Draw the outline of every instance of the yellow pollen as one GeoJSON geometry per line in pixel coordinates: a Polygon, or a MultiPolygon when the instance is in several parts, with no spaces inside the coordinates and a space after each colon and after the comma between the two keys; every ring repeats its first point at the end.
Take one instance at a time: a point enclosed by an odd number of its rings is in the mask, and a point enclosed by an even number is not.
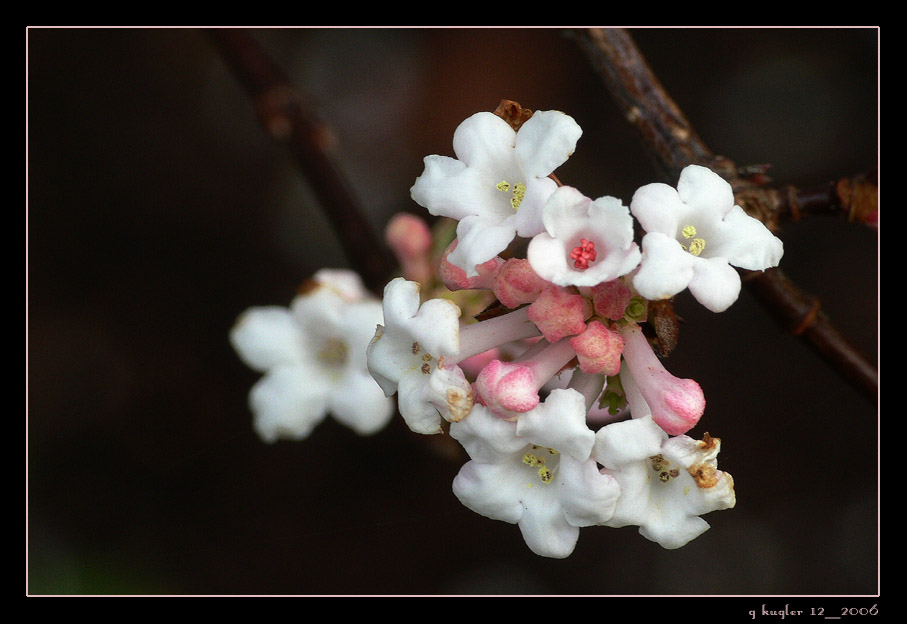
{"type": "Polygon", "coordinates": [[[522,462],[530,466],[535,466],[540,464],[539,459],[534,455],[530,453],[527,453],[522,456],[522,462]]]}
{"type": "Polygon", "coordinates": [[[547,468],[543,466],[538,470],[538,474],[541,481],[546,484],[551,482],[553,478],[553,473],[547,468]]]}
{"type": "Polygon", "coordinates": [[[324,342],[317,354],[318,359],[324,363],[331,366],[340,366],[346,363],[348,348],[345,342],[335,338],[331,338],[324,342]]]}
{"type": "Polygon", "coordinates": [[[693,238],[698,234],[694,225],[688,225],[683,227],[681,231],[682,236],[686,239],[693,239],[690,243],[689,247],[682,245],[681,246],[690,253],[695,256],[699,256],[705,248],[707,242],[702,238],[693,238]]]}
{"type": "Polygon", "coordinates": [[[519,207],[525,196],[526,190],[526,186],[521,183],[512,184],[505,180],[500,180],[495,186],[498,191],[505,192],[512,192],[512,196],[510,199],[510,204],[514,210],[518,210],[519,207]]]}

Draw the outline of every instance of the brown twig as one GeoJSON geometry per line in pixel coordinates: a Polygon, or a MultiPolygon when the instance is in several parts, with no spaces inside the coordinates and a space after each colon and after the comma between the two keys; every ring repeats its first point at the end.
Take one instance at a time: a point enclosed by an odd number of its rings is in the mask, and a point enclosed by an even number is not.
{"type": "Polygon", "coordinates": [[[307,107],[303,98],[294,90],[283,72],[246,29],[209,29],[206,33],[253,101],[261,124],[265,130],[274,140],[287,145],[302,173],[309,181],[340,241],[352,268],[359,273],[367,287],[379,294],[394,269],[389,255],[350,192],[349,187],[332,154],[332,135],[328,127],[307,107]]]}
{"type": "Polygon", "coordinates": [[[790,187],[784,189],[776,208],[780,216],[796,222],[805,216],[815,214],[844,216],[848,221],[874,227],[878,227],[878,188],[874,176],[862,174],[845,177],[827,184],[807,189],[797,189],[790,187]]]}
{"type": "MultiPolygon", "coordinates": [[[[619,29],[587,29],[575,31],[576,38],[629,122],[640,132],[656,164],[667,180],[676,181],[682,169],[689,164],[700,164],[709,167],[727,179],[734,189],[738,203],[751,215],[762,220],[771,229],[775,229],[786,200],[789,214],[805,209],[802,203],[791,203],[791,196],[761,184],[758,180],[741,177],[736,166],[727,158],[715,155],[704,143],[657,79],[627,31],[619,29]]],[[[818,299],[800,290],[778,268],[760,272],[742,272],[746,286],[789,332],[799,337],[868,398],[877,400],[878,374],[874,365],[836,330],[827,316],[821,312],[818,299]]],[[[823,199],[812,199],[828,206],[853,202],[852,186],[839,184],[833,189],[826,189],[823,199]],[[848,199],[841,203],[842,193],[848,199]]],[[[871,189],[858,184],[861,206],[872,206],[871,189]]]]}

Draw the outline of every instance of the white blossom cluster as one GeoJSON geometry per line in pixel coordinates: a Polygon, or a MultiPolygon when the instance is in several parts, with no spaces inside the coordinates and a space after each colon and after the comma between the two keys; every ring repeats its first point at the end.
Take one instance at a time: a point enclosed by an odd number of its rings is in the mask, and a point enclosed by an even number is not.
{"type": "Polygon", "coordinates": [[[431,257],[432,235],[422,220],[406,215],[389,224],[387,238],[404,272],[386,285],[381,301],[366,294],[355,273],[323,270],[289,308],[251,308],[230,332],[234,347],[247,364],[265,374],[249,394],[257,431],[264,440],[302,439],[329,413],[363,435],[382,429],[396,408],[409,428],[418,434],[450,434],[470,457],[452,483],[454,494],[466,507],[489,518],[517,524],[528,547],[539,555],[563,559],[573,552],[581,527],[635,525],[643,536],[667,548],[680,548],[709,528],[702,514],[735,506],[733,479],[716,467],[721,440],[705,434],[698,440],[685,435],[699,422],[706,404],[700,384],[668,373],[643,332],[649,302],[670,298],[686,289],[713,313],[725,310],[738,298],[741,282],[735,267],[760,271],[779,264],[783,244],[764,225],[737,206],[730,185],[711,170],[696,165],[684,168],[676,187],[655,182],[637,190],[628,206],[615,197],[589,198],[552,175],[571,156],[582,133],[574,118],[557,111],[538,111],[516,128],[495,113],[477,113],[463,122],[453,134],[454,157],[430,155],[411,190],[412,199],[431,214],[456,223],[456,235],[438,258],[431,257]],[[644,234],[635,242],[634,217],[644,234]],[[513,253],[522,238],[526,254],[513,253]],[[475,316],[489,306],[495,313],[475,316]]]}

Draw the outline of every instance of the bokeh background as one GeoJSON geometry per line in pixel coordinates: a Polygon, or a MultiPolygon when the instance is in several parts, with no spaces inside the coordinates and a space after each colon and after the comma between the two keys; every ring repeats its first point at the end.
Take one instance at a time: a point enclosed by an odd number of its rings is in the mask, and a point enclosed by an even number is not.
{"type": "MultiPolygon", "coordinates": [[[[363,439],[328,418],[307,441],[264,444],[253,433],[245,396],[258,376],[240,363],[226,335],[239,312],[252,305],[287,305],[299,283],[320,267],[350,265],[287,151],[261,131],[251,103],[206,37],[196,29],[33,28],[27,31],[27,135],[26,412],[27,594],[44,594],[872,594],[878,591],[878,406],[851,388],[809,349],[782,330],[747,292],[721,316],[709,313],[683,294],[675,305],[684,322],[678,347],[665,364],[674,374],[700,381],[709,404],[695,435],[706,431],[723,439],[720,467],[736,478],[737,508],[707,515],[712,529],[683,549],[669,552],[639,536],[635,529],[584,528],[571,558],[551,561],[531,554],[515,526],[481,518],[458,503],[449,486],[464,459],[408,431],[399,418],[378,435],[363,439]]],[[[581,50],[559,29],[301,29],[251,29],[334,130],[344,171],[377,231],[395,211],[420,212],[408,195],[426,154],[451,154],[451,134],[462,119],[507,97],[533,109],[561,109],[585,129],[575,155],[557,174],[590,196],[613,195],[628,201],[637,186],[658,180],[643,145],[622,118],[581,50]]],[[[741,165],[770,163],[775,183],[810,186],[876,168],[878,157],[878,31],[874,29],[654,29],[632,31],[657,74],[710,147],[741,165]]],[[[784,269],[873,360],[878,354],[878,232],[831,216],[783,224],[784,269]]]]}

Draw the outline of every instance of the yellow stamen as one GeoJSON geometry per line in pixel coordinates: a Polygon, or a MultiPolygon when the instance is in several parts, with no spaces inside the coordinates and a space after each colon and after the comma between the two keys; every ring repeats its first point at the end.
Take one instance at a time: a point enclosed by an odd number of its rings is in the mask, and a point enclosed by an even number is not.
{"type": "Polygon", "coordinates": [[[699,256],[705,248],[707,242],[702,238],[693,238],[698,234],[694,225],[688,225],[683,227],[681,231],[682,236],[686,239],[693,239],[690,243],[689,248],[681,244],[681,246],[690,253],[695,256],[699,256]]]}
{"type": "Polygon", "coordinates": [[[704,239],[700,238],[696,238],[691,241],[690,246],[688,251],[695,256],[699,256],[704,249],[706,244],[704,239]]]}
{"type": "Polygon", "coordinates": [[[347,361],[348,346],[342,340],[334,338],[330,338],[323,343],[320,350],[318,350],[317,355],[318,359],[330,366],[341,366],[347,361]]]}
{"type": "Polygon", "coordinates": [[[514,210],[518,210],[519,207],[525,196],[526,190],[526,186],[521,183],[512,184],[505,180],[502,180],[495,185],[497,190],[503,192],[512,192],[512,196],[510,199],[510,204],[514,210]]]}

